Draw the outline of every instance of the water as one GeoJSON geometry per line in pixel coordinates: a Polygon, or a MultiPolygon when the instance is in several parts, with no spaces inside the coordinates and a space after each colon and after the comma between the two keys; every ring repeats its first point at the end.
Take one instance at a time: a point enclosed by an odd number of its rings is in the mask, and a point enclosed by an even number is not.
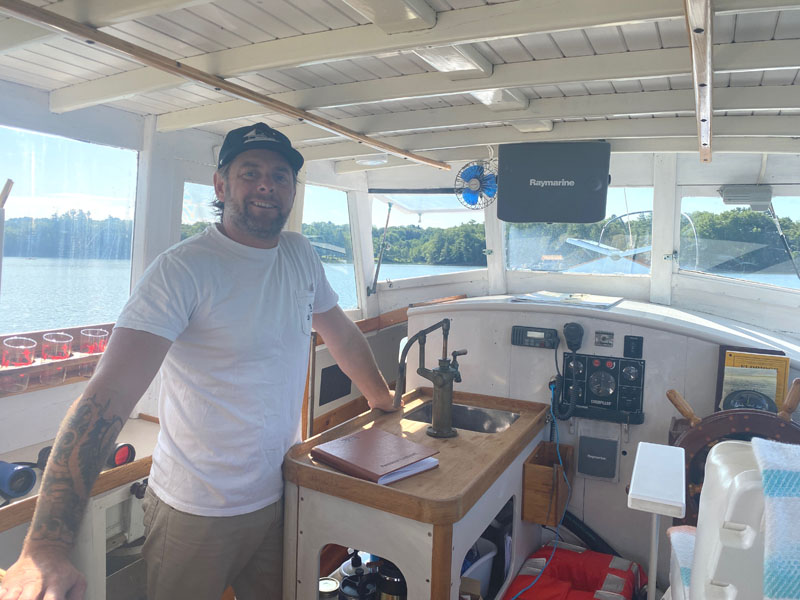
{"type": "MultiPolygon", "coordinates": [[[[34,258],[4,258],[0,291],[0,334],[62,328],[115,321],[129,295],[130,261],[124,260],[34,258]]],[[[340,307],[357,308],[356,292],[353,265],[344,263],[324,264],[327,277],[340,297],[340,307]]],[[[482,267],[396,264],[382,264],[381,279],[397,280],[406,278],[471,270],[482,267]]],[[[794,274],[756,274],[731,274],[727,276],[796,289],[800,283],[794,274]]]]}
{"type": "MultiPolygon", "coordinates": [[[[8,257],[3,260],[0,290],[0,334],[63,328],[115,321],[129,295],[130,260],[70,259],[42,258],[35,259],[8,257]]],[[[353,264],[332,263],[324,265],[327,277],[340,297],[340,305],[344,308],[357,308],[357,303],[353,264]]],[[[400,265],[384,264],[381,268],[381,279],[397,279],[475,269],[480,267],[459,267],[424,265],[400,265]]]]}

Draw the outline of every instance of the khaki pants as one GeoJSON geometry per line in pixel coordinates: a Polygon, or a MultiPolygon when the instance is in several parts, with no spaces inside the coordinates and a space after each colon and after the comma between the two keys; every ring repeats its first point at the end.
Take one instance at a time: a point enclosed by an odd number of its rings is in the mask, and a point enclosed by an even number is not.
{"type": "Polygon", "coordinates": [[[209,517],[193,515],[176,510],[165,503],[148,487],[143,503],[146,538],[143,548],[143,556],[147,564],[148,600],[219,600],[227,586],[232,585],[238,600],[272,600],[282,598],[283,506],[282,500],[255,512],[231,517],[209,517]]]}

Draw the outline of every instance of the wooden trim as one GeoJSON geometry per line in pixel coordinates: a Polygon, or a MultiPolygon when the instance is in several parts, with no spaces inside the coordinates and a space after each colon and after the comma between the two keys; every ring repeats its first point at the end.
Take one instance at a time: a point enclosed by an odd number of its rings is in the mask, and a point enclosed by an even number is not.
{"type": "MultiPolygon", "coordinates": [[[[149,456],[121,466],[102,472],[95,483],[90,494],[93,497],[123,485],[131,483],[148,475],[153,459],[149,456]]],[[[31,521],[33,516],[38,494],[29,498],[8,505],[0,510],[0,533],[17,526],[31,521]]]]}
{"type": "Polygon", "coordinates": [[[381,141],[374,139],[319,116],[276,100],[242,86],[125,41],[91,27],[44,9],[38,8],[22,0],[0,0],[0,8],[27,22],[40,26],[45,26],[60,33],[68,35],[81,43],[100,43],[138,62],[179,77],[207,85],[216,91],[223,90],[236,97],[247,100],[293,118],[300,122],[305,122],[365,145],[415,162],[445,170],[451,170],[449,164],[424,157],[381,141]]]}
{"type": "Polygon", "coordinates": [[[451,596],[451,568],[453,548],[452,541],[453,528],[452,524],[433,526],[433,539],[431,573],[431,600],[449,600],[451,596]]]}
{"type": "MultiPolygon", "coordinates": [[[[421,302],[411,304],[406,307],[386,312],[376,317],[355,321],[361,332],[366,333],[376,331],[406,322],[408,321],[407,313],[410,308],[433,305],[467,298],[466,294],[461,294],[452,296],[421,302]]],[[[317,346],[324,344],[323,336],[317,335],[317,346]]]]}
{"type": "Polygon", "coordinates": [[[137,416],[138,419],[158,424],[160,424],[160,420],[158,417],[150,415],[146,413],[142,413],[140,412],[137,416]]]}
{"type": "Polygon", "coordinates": [[[710,162],[712,154],[711,149],[712,92],[713,86],[712,41],[712,21],[711,0],[684,0],[687,27],[690,44],[699,146],[699,153],[702,162],[710,162]]]}
{"type": "Polygon", "coordinates": [[[361,396],[333,410],[327,412],[321,416],[314,419],[312,435],[323,432],[365,412],[371,410],[365,397],[361,396]]]}

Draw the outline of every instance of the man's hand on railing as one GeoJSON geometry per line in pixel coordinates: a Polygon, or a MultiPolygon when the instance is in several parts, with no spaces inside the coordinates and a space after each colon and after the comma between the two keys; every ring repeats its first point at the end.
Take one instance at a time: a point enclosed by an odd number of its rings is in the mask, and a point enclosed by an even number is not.
{"type": "Polygon", "coordinates": [[[0,600],[35,600],[41,598],[52,600],[83,600],[86,589],[86,581],[82,574],[72,565],[65,550],[61,547],[44,546],[23,552],[17,562],[13,564],[4,575],[0,569],[0,600]]]}

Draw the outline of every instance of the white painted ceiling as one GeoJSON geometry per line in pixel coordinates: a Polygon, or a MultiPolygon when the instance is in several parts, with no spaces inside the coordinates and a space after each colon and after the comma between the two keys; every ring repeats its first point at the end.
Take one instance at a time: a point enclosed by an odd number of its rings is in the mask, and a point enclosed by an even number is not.
{"type": "MultiPolygon", "coordinates": [[[[486,3],[482,0],[427,0],[436,24],[426,29],[389,34],[342,0],[68,0],[53,2],[37,0],[32,3],[96,27],[109,34],[219,76],[397,146],[447,162],[486,157],[492,144],[529,141],[589,139],[610,139],[614,151],[694,151],[697,143],[690,56],[682,0],[517,0],[486,3]],[[412,52],[417,47],[468,44],[494,66],[489,76],[459,80],[433,68],[412,52]],[[527,107],[495,112],[478,101],[470,92],[491,89],[514,90],[527,99],[527,107]],[[543,131],[522,132],[519,124],[541,122],[543,131]]],[[[73,40],[7,16],[0,9],[0,78],[50,92],[51,111],[62,113],[101,103],[143,115],[156,115],[159,130],[197,128],[217,133],[260,120],[284,130],[310,160],[334,159],[340,172],[361,169],[352,159],[375,151],[249,102],[141,65],[94,44],[73,40]]],[[[800,0],[718,0],[713,3],[714,151],[800,152],[800,0]]],[[[366,0],[401,4],[412,0],[366,0]]],[[[392,156],[388,165],[404,162],[392,156]]]]}

